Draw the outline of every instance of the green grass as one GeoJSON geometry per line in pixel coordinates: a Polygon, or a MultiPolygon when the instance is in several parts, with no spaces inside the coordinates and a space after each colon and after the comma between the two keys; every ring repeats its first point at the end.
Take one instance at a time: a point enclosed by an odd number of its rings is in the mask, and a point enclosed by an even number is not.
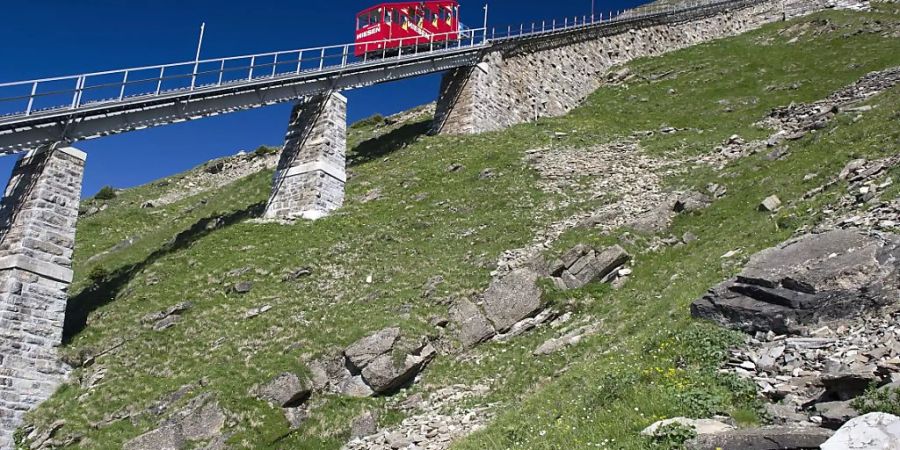
{"type": "MultiPolygon", "coordinates": [[[[356,339],[388,325],[400,325],[407,334],[435,335],[430,318],[447,313],[443,300],[484,289],[501,252],[529,244],[535,230],[593,203],[586,199],[572,208],[553,208],[554,197],[536,188],[536,173],[524,163],[524,151],[543,146],[581,147],[612,141],[665,124],[689,130],[641,139],[641,145],[653,155],[681,159],[708,152],[732,133],[755,139],[767,133],[750,125],[776,106],[819,99],[870,71],[900,64],[900,42],[869,31],[877,19],[883,28],[899,28],[895,5],[872,13],[830,12],[630,64],[632,71],[640,75],[676,70],[662,81],[603,87],[571,114],[480,136],[426,137],[427,118],[386,126],[380,121],[363,121],[349,130],[351,173],[345,207],[327,219],[288,226],[245,221],[269,195],[270,171],[160,208],[139,208],[168,189],[162,182],[120,192],[106,210],[79,221],[72,301],[85,323],[75,324],[63,351],[71,360],[98,353],[93,366],[76,370],[70,383],[28,417],[39,425],[67,419],[58,435],[84,435],[76,448],[111,449],[157,425],[147,415],[97,428],[91,425],[118,411],[140,411],[184,384],[201,383],[196,392],[213,391],[230,414],[231,444],[237,448],[338,448],[346,441],[350,419],[367,407],[382,410],[388,424],[403,419],[384,399],[352,399],[315,394],[311,419],[292,433],[280,412],[247,394],[250,387],[288,369],[304,374],[304,361],[339,350],[356,339]],[[195,304],[174,328],[157,333],[139,325],[140,317],[182,301],[195,304]],[[795,24],[825,19],[836,30],[797,37],[795,24]],[[77,383],[101,366],[108,372],[100,384],[89,391],[77,383]],[[446,279],[431,299],[421,298],[423,283],[436,274],[446,279]],[[282,282],[283,271],[309,265],[314,275],[296,281],[282,282]],[[237,281],[252,281],[254,289],[244,296],[228,292],[237,281]],[[267,304],[273,309],[253,319],[242,319],[245,310],[267,304]],[[381,198],[363,204],[357,200],[376,187],[381,198]],[[494,169],[496,177],[482,180],[477,176],[485,167],[494,169]],[[243,267],[251,270],[233,278],[228,272],[243,267]],[[447,172],[450,164],[463,164],[463,170],[447,172]],[[130,236],[135,242],[110,251],[130,236]]],[[[699,188],[712,181],[728,186],[728,195],[706,210],[677,218],[670,231],[675,236],[691,230],[699,241],[650,253],[643,238],[623,244],[635,257],[633,276],[621,290],[597,286],[547,296],[557,307],[603,323],[602,332],[560,353],[535,359],[530,352],[555,332],[545,327],[505,343],[483,344],[468,358],[438,357],[415,390],[452,383],[488,383],[493,391],[482,402],[499,402],[497,420],[456,446],[463,449],[647,448],[656,445],[637,436],[641,428],[662,417],[726,413],[747,424],[758,420],[752,388],[715,372],[727,348],[741,336],[689,319],[688,304],[710,286],[733,274],[748,255],[789,237],[797,228],[820,220],[818,211],[841,194],[841,184],[807,202],[800,197],[854,157],[881,157],[897,150],[900,88],[869,100],[878,106],[857,123],[843,114],[828,128],[791,144],[788,157],[774,162],[757,155],[733,163],[719,173],[701,166],[666,181],[675,188],[699,188]],[[774,192],[788,205],[774,217],[755,211],[757,203],[774,192]],[[722,253],[741,248],[738,258],[723,261],[722,253]],[[802,181],[812,171],[820,177],[802,181]]],[[[604,244],[618,242],[622,231],[605,235],[577,228],[564,235],[549,253],[559,253],[577,242],[604,244]]]]}

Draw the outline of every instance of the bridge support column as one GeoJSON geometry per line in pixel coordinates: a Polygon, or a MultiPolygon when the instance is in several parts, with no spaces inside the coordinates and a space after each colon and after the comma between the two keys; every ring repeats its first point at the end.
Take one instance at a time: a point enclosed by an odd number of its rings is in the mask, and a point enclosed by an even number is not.
{"type": "Polygon", "coordinates": [[[463,67],[450,70],[443,75],[432,128],[432,134],[472,134],[503,129],[502,117],[498,117],[494,114],[491,95],[492,85],[490,77],[490,66],[488,62],[482,62],[473,67],[463,67]]]}
{"type": "Polygon", "coordinates": [[[299,101],[293,108],[282,154],[273,179],[273,191],[266,206],[265,217],[287,219],[301,218],[315,220],[342,206],[344,200],[346,137],[346,98],[337,92],[309,97],[299,101]]]}
{"type": "Polygon", "coordinates": [[[86,154],[74,148],[58,148],[54,145],[30,152],[17,163],[0,206],[0,449],[12,449],[13,432],[20,424],[25,413],[52,395],[68,373],[68,367],[58,359],[57,350],[62,341],[68,287],[72,279],[71,262],[75,239],[76,224],[86,154]]]}

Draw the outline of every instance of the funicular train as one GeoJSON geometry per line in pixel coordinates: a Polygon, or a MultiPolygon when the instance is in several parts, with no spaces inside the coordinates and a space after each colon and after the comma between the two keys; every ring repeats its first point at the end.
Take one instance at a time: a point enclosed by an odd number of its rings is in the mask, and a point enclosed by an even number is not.
{"type": "Polygon", "coordinates": [[[464,37],[464,31],[459,19],[459,5],[457,1],[447,0],[381,3],[364,10],[357,15],[355,48],[353,53],[359,58],[374,59],[423,48],[443,48],[464,37]]]}

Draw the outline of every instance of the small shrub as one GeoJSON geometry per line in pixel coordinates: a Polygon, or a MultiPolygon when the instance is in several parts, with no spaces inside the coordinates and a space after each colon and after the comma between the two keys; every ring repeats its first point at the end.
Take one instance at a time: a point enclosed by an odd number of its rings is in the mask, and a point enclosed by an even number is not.
{"type": "Polygon", "coordinates": [[[351,125],[351,128],[356,128],[370,126],[375,126],[379,125],[383,123],[385,119],[381,114],[376,114],[369,117],[359,120],[351,125]]]}
{"type": "Polygon", "coordinates": [[[868,388],[864,394],[853,400],[852,407],[860,413],[865,414],[872,412],[882,412],[895,415],[900,415],[900,388],[890,388],[878,389],[874,384],[868,388]]]}
{"type": "Polygon", "coordinates": [[[676,422],[665,425],[659,428],[653,438],[655,448],[669,450],[674,450],[681,449],[686,441],[695,437],[696,433],[693,428],[676,422]]]}
{"type": "Polygon", "coordinates": [[[103,187],[95,194],[94,198],[98,200],[111,200],[117,197],[117,193],[116,189],[108,185],[103,187]]]}
{"type": "Polygon", "coordinates": [[[110,272],[101,266],[96,266],[89,272],[88,277],[93,285],[97,285],[109,278],[110,272]]]}
{"type": "Polygon", "coordinates": [[[265,156],[276,153],[277,149],[263,145],[260,145],[252,154],[256,157],[260,157],[265,156]]]}

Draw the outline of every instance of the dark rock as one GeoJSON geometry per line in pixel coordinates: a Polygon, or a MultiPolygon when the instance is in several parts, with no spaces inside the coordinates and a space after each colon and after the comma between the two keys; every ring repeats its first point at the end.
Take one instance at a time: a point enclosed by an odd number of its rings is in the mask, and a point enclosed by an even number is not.
{"type": "Polygon", "coordinates": [[[701,210],[708,207],[713,202],[707,195],[697,192],[690,191],[680,196],[675,202],[673,208],[674,212],[691,212],[701,210]]]}
{"type": "Polygon", "coordinates": [[[479,174],[478,178],[481,180],[485,180],[490,179],[495,177],[495,173],[494,169],[490,168],[487,168],[482,170],[479,174]]]}
{"type": "Polygon", "coordinates": [[[815,405],[816,412],[822,419],[822,426],[830,429],[837,430],[849,420],[859,416],[859,413],[850,405],[850,401],[836,401],[834,402],[822,402],[815,405]]]}
{"type": "Polygon", "coordinates": [[[870,236],[854,231],[838,230],[820,234],[808,234],[754,254],[745,268],[734,278],[715,286],[703,297],[692,303],[691,310],[694,317],[710,319],[724,325],[751,333],[772,331],[778,334],[796,333],[801,326],[813,324],[822,320],[853,317],[895,302],[900,296],[897,262],[900,258],[900,236],[885,233],[878,236],[870,236]]]}
{"type": "Polygon", "coordinates": [[[239,294],[244,294],[249,292],[252,288],[252,282],[238,282],[232,286],[232,292],[239,294]]]}
{"type": "Polygon", "coordinates": [[[490,322],[476,305],[468,299],[463,298],[456,301],[450,308],[450,316],[452,321],[456,324],[458,337],[463,345],[467,347],[483,342],[495,335],[496,331],[490,322]]]}
{"type": "Polygon", "coordinates": [[[758,428],[738,429],[721,433],[701,435],[684,443],[685,450],[714,450],[718,449],[737,450],[818,450],[819,446],[832,436],[833,431],[821,428],[805,427],[766,427],[758,428]]]}
{"type": "Polygon", "coordinates": [[[218,174],[224,169],[225,165],[225,160],[217,160],[215,161],[211,161],[207,163],[204,167],[204,172],[211,174],[218,174]]]}
{"type": "Polygon", "coordinates": [[[880,379],[875,375],[874,370],[841,370],[834,372],[826,373],[821,376],[820,381],[825,387],[826,391],[825,395],[833,399],[844,401],[852,399],[864,393],[867,388],[874,383],[880,383],[880,379]]]}
{"type": "Polygon", "coordinates": [[[288,281],[295,280],[312,275],[312,269],[308,267],[301,267],[290,271],[284,274],[281,281],[288,281]]]}
{"type": "Polygon", "coordinates": [[[351,430],[350,435],[351,439],[368,436],[377,432],[377,416],[371,412],[367,411],[353,419],[351,423],[351,430]]]}
{"type": "Polygon", "coordinates": [[[542,306],[541,295],[541,290],[537,285],[538,274],[530,269],[515,269],[505,276],[494,280],[483,294],[483,305],[486,316],[493,324],[497,332],[505,332],[517,322],[538,312],[542,306]]]}
{"type": "Polygon", "coordinates": [[[285,372],[279,375],[264,385],[258,386],[251,391],[253,395],[274,405],[285,408],[296,407],[305,402],[309,397],[311,393],[311,385],[306,381],[301,379],[294,373],[285,372]]]}
{"type": "Polygon", "coordinates": [[[458,163],[452,163],[454,164],[450,164],[447,168],[446,171],[451,173],[460,171],[466,168],[462,165],[458,163]]]}

